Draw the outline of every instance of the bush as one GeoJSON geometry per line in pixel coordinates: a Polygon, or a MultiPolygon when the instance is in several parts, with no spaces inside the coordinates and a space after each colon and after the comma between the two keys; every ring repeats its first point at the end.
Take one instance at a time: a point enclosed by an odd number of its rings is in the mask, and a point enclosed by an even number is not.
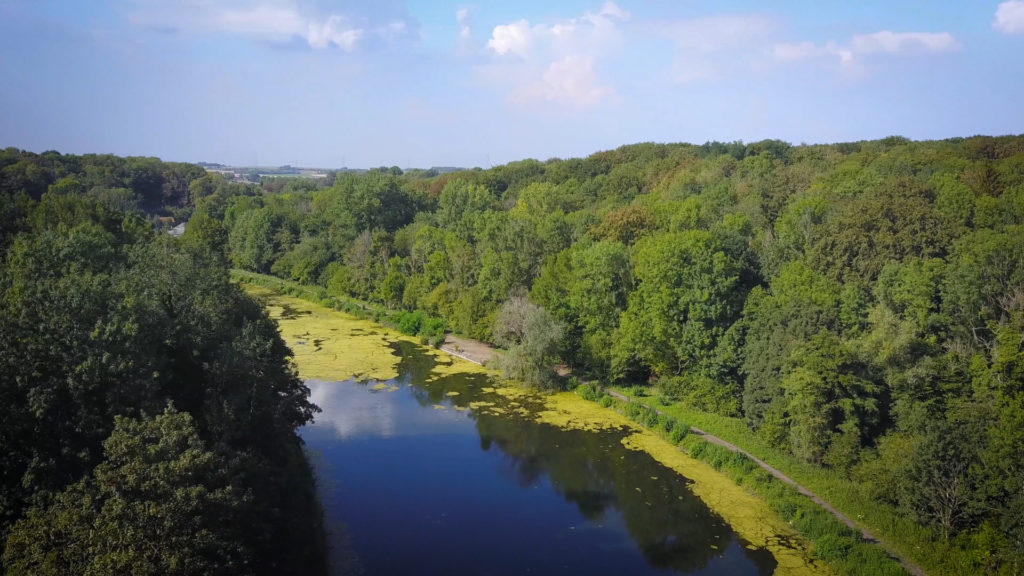
{"type": "Polygon", "coordinates": [[[674,444],[680,444],[687,435],[689,431],[687,427],[681,424],[676,426],[670,431],[669,436],[669,440],[674,444]]]}
{"type": "Polygon", "coordinates": [[[603,401],[603,395],[599,389],[595,385],[587,384],[581,384],[576,387],[576,393],[586,400],[594,402],[603,401]]]}
{"type": "Polygon", "coordinates": [[[643,418],[643,425],[652,430],[657,430],[660,426],[661,420],[658,413],[651,409],[647,409],[645,414],[643,418]]]}
{"type": "Polygon", "coordinates": [[[418,334],[419,338],[426,343],[432,346],[436,346],[444,340],[447,330],[447,325],[445,320],[440,317],[426,316],[421,324],[418,334]]]}
{"type": "Polygon", "coordinates": [[[696,409],[725,416],[739,416],[739,402],[735,385],[724,384],[703,376],[695,375],[688,375],[662,379],[658,384],[662,397],[671,402],[677,401],[696,409]]]}
{"type": "Polygon", "coordinates": [[[411,336],[415,336],[419,333],[424,320],[423,312],[417,311],[415,312],[399,312],[397,315],[397,329],[403,333],[411,336]]]}
{"type": "Polygon", "coordinates": [[[614,399],[609,395],[606,394],[601,396],[600,401],[600,405],[607,408],[613,405],[614,399]]]}
{"type": "Polygon", "coordinates": [[[671,433],[677,423],[675,419],[666,416],[662,416],[660,420],[660,427],[666,434],[671,433]]]}
{"type": "Polygon", "coordinates": [[[649,396],[649,391],[648,387],[641,385],[634,385],[628,389],[628,394],[634,397],[640,398],[649,396]]]}
{"type": "Polygon", "coordinates": [[[644,406],[636,402],[631,401],[626,403],[624,410],[624,414],[633,421],[639,422],[647,410],[644,406]]]}

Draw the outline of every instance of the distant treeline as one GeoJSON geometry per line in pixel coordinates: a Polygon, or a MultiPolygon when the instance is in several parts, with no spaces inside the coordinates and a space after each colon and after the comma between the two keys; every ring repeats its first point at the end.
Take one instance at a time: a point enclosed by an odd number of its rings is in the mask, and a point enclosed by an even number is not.
{"type": "Polygon", "coordinates": [[[229,281],[227,260],[198,226],[181,240],[155,231],[141,211],[169,206],[188,210],[190,185],[205,173],[195,166],[101,156],[34,155],[9,150],[0,155],[0,445],[0,539],[4,574],[190,574],[326,574],[326,543],[313,478],[295,429],[309,421],[316,410],[289,360],[290,353],[263,308],[229,281]]]}

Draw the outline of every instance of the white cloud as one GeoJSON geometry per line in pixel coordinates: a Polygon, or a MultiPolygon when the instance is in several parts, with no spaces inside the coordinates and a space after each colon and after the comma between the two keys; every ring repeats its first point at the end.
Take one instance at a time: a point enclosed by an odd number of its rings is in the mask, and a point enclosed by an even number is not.
{"type": "Polygon", "coordinates": [[[472,29],[469,20],[469,13],[467,9],[463,8],[456,11],[456,20],[459,27],[459,37],[461,42],[469,42],[472,38],[472,29]]]}
{"type": "Polygon", "coordinates": [[[621,45],[621,31],[618,25],[629,18],[629,14],[612,2],[606,2],[598,12],[588,12],[580,17],[553,23],[532,23],[523,19],[494,27],[486,47],[497,59],[496,63],[486,69],[486,78],[511,85],[510,97],[517,102],[544,101],[579,107],[591,107],[615,101],[615,92],[612,87],[601,83],[596,70],[600,59],[621,45]]]}
{"type": "Polygon", "coordinates": [[[1008,0],[1000,4],[997,9],[993,23],[993,27],[997,30],[1005,34],[1024,34],[1024,0],[1008,0]]]}
{"type": "Polygon", "coordinates": [[[783,64],[809,61],[828,66],[838,65],[847,75],[860,76],[869,72],[865,62],[866,57],[877,55],[896,55],[935,54],[960,50],[962,46],[960,42],[948,32],[929,33],[925,32],[896,32],[885,30],[874,33],[855,35],[846,43],[831,41],[821,45],[809,42],[775,44],[770,51],[773,60],[783,64]]]}
{"type": "Polygon", "coordinates": [[[948,32],[934,33],[909,32],[903,33],[897,33],[887,30],[878,32],[864,35],[857,35],[852,38],[851,47],[853,52],[859,54],[871,54],[881,52],[895,54],[913,52],[937,53],[958,50],[963,46],[948,32]]]}
{"type": "Polygon", "coordinates": [[[488,43],[488,47],[500,55],[509,54],[516,54],[522,57],[526,57],[530,48],[532,32],[529,22],[525,19],[509,24],[496,26],[488,43]]]}
{"type": "Polygon", "coordinates": [[[344,17],[333,15],[323,23],[309,22],[306,38],[311,47],[317,49],[324,49],[333,45],[345,51],[350,52],[355,49],[357,43],[363,35],[364,31],[360,29],[347,26],[344,17]]]}
{"type": "Polygon", "coordinates": [[[516,96],[526,100],[537,99],[582,107],[591,107],[608,101],[614,98],[614,92],[611,87],[601,85],[594,72],[592,58],[578,55],[571,55],[551,63],[544,72],[540,80],[532,84],[526,85],[516,96]]]}
{"type": "Polygon", "coordinates": [[[674,46],[672,77],[676,82],[689,82],[714,79],[736,70],[750,68],[752,56],[758,53],[775,28],[774,22],[770,18],[756,15],[726,15],[682,20],[660,24],[655,27],[655,32],[669,39],[674,46]]]}
{"type": "Polygon", "coordinates": [[[214,2],[209,0],[138,0],[137,9],[129,18],[138,25],[189,33],[240,36],[263,42],[285,43],[297,40],[307,43],[310,48],[318,50],[334,48],[347,52],[355,51],[369,34],[387,41],[404,36],[408,32],[406,22],[399,20],[357,24],[346,14],[320,10],[310,3],[299,4],[296,0],[264,0],[255,3],[232,0],[214,2]]]}
{"type": "Polygon", "coordinates": [[[806,60],[815,57],[821,53],[821,49],[812,42],[801,42],[799,43],[779,43],[774,45],[772,49],[772,55],[775,60],[782,62],[796,62],[806,60]]]}
{"type": "Polygon", "coordinates": [[[499,55],[512,54],[528,60],[533,54],[542,58],[553,54],[557,57],[586,53],[592,54],[606,50],[613,43],[618,43],[620,36],[617,24],[628,19],[630,14],[611,2],[606,2],[598,13],[589,12],[580,17],[553,24],[532,24],[524,19],[495,27],[488,42],[488,47],[499,55]]]}

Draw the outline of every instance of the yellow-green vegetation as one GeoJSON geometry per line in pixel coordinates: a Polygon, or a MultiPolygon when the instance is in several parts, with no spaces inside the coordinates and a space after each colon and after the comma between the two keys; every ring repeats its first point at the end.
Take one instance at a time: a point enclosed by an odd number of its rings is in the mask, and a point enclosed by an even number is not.
{"type": "MultiPolygon", "coordinates": [[[[268,288],[242,282],[244,290],[262,301],[270,314],[278,323],[281,335],[294,353],[294,360],[303,379],[338,381],[353,379],[362,380],[391,380],[398,376],[397,368],[401,358],[392,351],[390,345],[402,341],[419,344],[417,340],[369,321],[293,296],[279,294],[268,288]]],[[[425,352],[435,359],[429,380],[439,379],[447,375],[473,373],[492,374],[488,369],[470,362],[450,356],[436,349],[424,347],[425,352]]],[[[375,390],[383,390],[388,386],[378,384],[375,390]]]]}
{"type": "Polygon", "coordinates": [[[661,411],[670,416],[691,424],[709,433],[741,447],[786,474],[865,527],[901,553],[913,559],[930,572],[945,573],[948,566],[956,563],[957,552],[947,543],[933,541],[929,532],[909,518],[900,517],[894,510],[867,497],[859,485],[848,477],[813,465],[772,447],[739,419],[710,414],[687,407],[680,403],[665,405],[651,397],[636,397],[629,388],[614,388],[619,392],[643,404],[661,411]],[[922,554],[925,549],[930,554],[922,554]]]}
{"type": "Polygon", "coordinates": [[[294,297],[277,294],[266,288],[244,283],[245,291],[262,300],[271,316],[277,320],[282,337],[294,353],[294,359],[301,378],[331,381],[341,381],[354,378],[358,380],[389,380],[398,377],[397,367],[401,358],[392,351],[389,345],[408,337],[387,330],[376,324],[294,297]]]}
{"type": "Polygon", "coordinates": [[[536,417],[537,421],[566,429],[571,429],[591,431],[625,428],[630,426],[629,420],[617,412],[603,408],[596,404],[585,401],[575,394],[568,392],[564,392],[545,397],[544,409],[537,413],[536,417]]]}
{"type": "Polygon", "coordinates": [[[424,347],[424,351],[433,356],[434,364],[431,369],[430,374],[426,381],[431,382],[453,374],[479,374],[494,375],[498,373],[485,367],[463,359],[450,355],[445,352],[436,349],[424,347]]]}
{"type": "Polygon", "coordinates": [[[708,465],[687,455],[674,446],[647,430],[643,430],[623,438],[622,442],[627,448],[645,452],[662,464],[691,480],[690,490],[726,521],[734,531],[754,546],[770,551],[778,563],[775,574],[803,575],[832,573],[828,566],[814,557],[804,540],[763,501],[736,484],[708,465]]]}
{"type": "Polygon", "coordinates": [[[625,429],[634,432],[621,440],[625,447],[647,453],[660,463],[691,480],[690,490],[718,514],[742,537],[754,546],[766,549],[775,557],[778,563],[776,574],[830,574],[831,570],[814,556],[803,539],[764,502],[706,464],[687,455],[649,430],[639,427],[622,414],[587,401],[573,393],[565,392],[543,397],[545,408],[536,414],[537,421],[568,429],[595,431],[613,429],[625,429]]]}

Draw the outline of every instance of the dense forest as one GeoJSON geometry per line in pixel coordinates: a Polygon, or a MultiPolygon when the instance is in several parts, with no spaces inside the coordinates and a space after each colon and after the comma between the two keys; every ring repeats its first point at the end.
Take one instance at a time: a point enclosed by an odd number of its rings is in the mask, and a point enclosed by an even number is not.
{"type": "Polygon", "coordinates": [[[289,359],[290,353],[261,305],[230,283],[225,253],[198,226],[180,239],[154,230],[158,214],[188,206],[189,183],[205,174],[195,166],[101,156],[33,155],[9,149],[0,155],[0,216],[0,447],[0,538],[5,574],[326,574],[326,544],[313,479],[295,429],[310,420],[315,410],[289,359]]]}
{"type": "MultiPolygon", "coordinates": [[[[228,288],[219,261],[318,287],[330,295],[368,301],[422,320],[443,319],[449,330],[506,346],[508,372],[541,386],[558,386],[552,365],[566,363],[578,379],[643,387],[664,401],[743,420],[766,443],[822,470],[854,481],[867,496],[917,521],[942,544],[970,551],[973,563],[963,571],[1024,572],[1024,137],[978,137],[929,142],[890,139],[832,145],[792,146],[783,142],[632,145],[578,159],[526,160],[497,167],[444,173],[383,168],[320,179],[266,178],[260,185],[233,183],[190,166],[99,156],[36,155],[9,149],[0,156],[0,245],[4,246],[3,406],[18,417],[4,420],[3,442],[28,437],[45,425],[68,435],[43,447],[5,454],[3,509],[11,537],[6,556],[16,563],[35,542],[26,535],[70,505],[67,490],[102,493],[130,430],[188,422],[215,457],[247,446],[215,427],[248,391],[231,387],[251,366],[227,363],[220,347],[204,351],[200,334],[233,329],[246,336],[234,346],[265,363],[277,346],[258,312],[228,288]],[[153,238],[141,215],[159,212],[190,220],[183,242],[153,238]],[[66,402],[96,407],[86,415],[90,435],[59,406],[66,402]],[[63,357],[61,341],[89,343],[81,357],[63,357]]],[[[300,393],[278,429],[289,430],[309,415],[300,393]]],[[[293,375],[273,362],[280,385],[297,395],[293,375]]]]}

